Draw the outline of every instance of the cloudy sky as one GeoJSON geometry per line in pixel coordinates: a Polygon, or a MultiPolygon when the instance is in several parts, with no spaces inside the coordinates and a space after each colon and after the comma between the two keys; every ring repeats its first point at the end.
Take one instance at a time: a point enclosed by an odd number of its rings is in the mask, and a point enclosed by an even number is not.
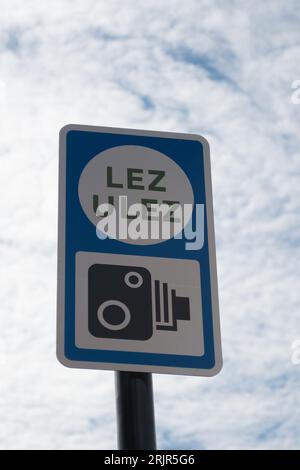
{"type": "Polygon", "coordinates": [[[48,2],[35,0],[0,0],[0,185],[1,189],[0,272],[1,298],[0,335],[0,448],[116,448],[116,434],[113,372],[69,370],[58,364],[55,355],[58,147],[58,130],[67,123],[115,126],[199,133],[209,140],[211,149],[224,365],[222,374],[210,379],[158,375],[154,377],[157,428],[159,448],[200,449],[300,449],[300,366],[291,361],[293,343],[300,339],[300,293],[299,276],[300,254],[300,169],[299,96],[293,95],[292,83],[300,77],[300,9],[297,0],[163,0],[52,0],[48,2]]]}

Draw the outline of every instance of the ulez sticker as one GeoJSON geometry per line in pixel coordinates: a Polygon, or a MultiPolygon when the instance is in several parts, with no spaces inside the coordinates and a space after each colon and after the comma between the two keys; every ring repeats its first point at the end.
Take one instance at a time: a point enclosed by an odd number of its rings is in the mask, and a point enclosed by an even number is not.
{"type": "MultiPolygon", "coordinates": [[[[137,216],[134,212],[135,206],[140,205],[144,206],[148,221],[156,217],[154,207],[164,205],[168,208],[177,207],[192,207],[194,203],[193,189],[186,175],[182,170],[171,158],[156,150],[138,145],[121,145],[99,153],[87,164],[80,177],[79,184],[79,200],[86,215],[92,223],[101,225],[99,218],[99,206],[108,204],[115,209],[114,216],[120,216],[122,212],[122,199],[124,203],[124,215],[128,220],[128,225],[132,220],[134,225],[137,216]],[[132,216],[129,212],[133,207],[132,216]]],[[[152,244],[161,242],[163,238],[162,230],[159,237],[152,237],[149,230],[145,237],[134,238],[127,235],[121,238],[120,230],[115,230],[117,225],[112,223],[106,233],[113,238],[129,243],[140,244],[152,244]]],[[[171,226],[168,239],[183,229],[175,219],[175,215],[170,217],[171,226]]],[[[103,228],[106,221],[104,219],[103,228]]]]}
{"type": "Polygon", "coordinates": [[[60,135],[59,239],[58,260],[58,358],[65,365],[72,367],[154,372],[207,376],[217,374],[222,364],[219,320],[209,152],[208,144],[202,137],[194,135],[71,125],[63,128],[60,135]]]}

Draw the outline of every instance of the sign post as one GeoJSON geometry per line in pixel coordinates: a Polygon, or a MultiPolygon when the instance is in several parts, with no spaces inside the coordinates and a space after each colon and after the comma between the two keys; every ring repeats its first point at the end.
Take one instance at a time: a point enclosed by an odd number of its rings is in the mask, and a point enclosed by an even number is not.
{"type": "Polygon", "coordinates": [[[116,370],[119,441],[121,447],[155,448],[155,436],[151,373],[160,373],[211,376],[219,372],[222,365],[215,250],[209,147],[204,137],[196,135],[76,125],[67,125],[60,132],[58,278],[57,356],[64,366],[88,369],[116,370]],[[130,432],[123,432],[130,423],[130,432]]]}
{"type": "Polygon", "coordinates": [[[148,373],[116,371],[116,397],[117,413],[118,435],[118,446],[120,450],[156,450],[156,445],[155,424],[153,394],[152,374],[148,373]]]}

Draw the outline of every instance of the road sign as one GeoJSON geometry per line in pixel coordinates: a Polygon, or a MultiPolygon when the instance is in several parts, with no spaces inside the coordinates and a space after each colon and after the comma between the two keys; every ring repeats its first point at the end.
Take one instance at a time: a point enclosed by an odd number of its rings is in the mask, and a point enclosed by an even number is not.
{"type": "Polygon", "coordinates": [[[58,358],[65,365],[71,367],[152,372],[210,376],[219,372],[222,363],[220,337],[209,150],[208,144],[203,137],[196,135],[73,125],[68,125],[60,131],[60,145],[58,284],[58,358]]]}

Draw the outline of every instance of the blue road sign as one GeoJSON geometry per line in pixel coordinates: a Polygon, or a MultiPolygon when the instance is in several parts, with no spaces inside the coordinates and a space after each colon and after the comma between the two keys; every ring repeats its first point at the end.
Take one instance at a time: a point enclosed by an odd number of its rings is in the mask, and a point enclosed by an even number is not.
{"type": "Polygon", "coordinates": [[[207,376],[215,375],[222,366],[215,251],[209,147],[204,137],[196,135],[73,125],[67,125],[60,132],[59,207],[57,351],[60,362],[69,367],[166,373],[207,376]]]}

